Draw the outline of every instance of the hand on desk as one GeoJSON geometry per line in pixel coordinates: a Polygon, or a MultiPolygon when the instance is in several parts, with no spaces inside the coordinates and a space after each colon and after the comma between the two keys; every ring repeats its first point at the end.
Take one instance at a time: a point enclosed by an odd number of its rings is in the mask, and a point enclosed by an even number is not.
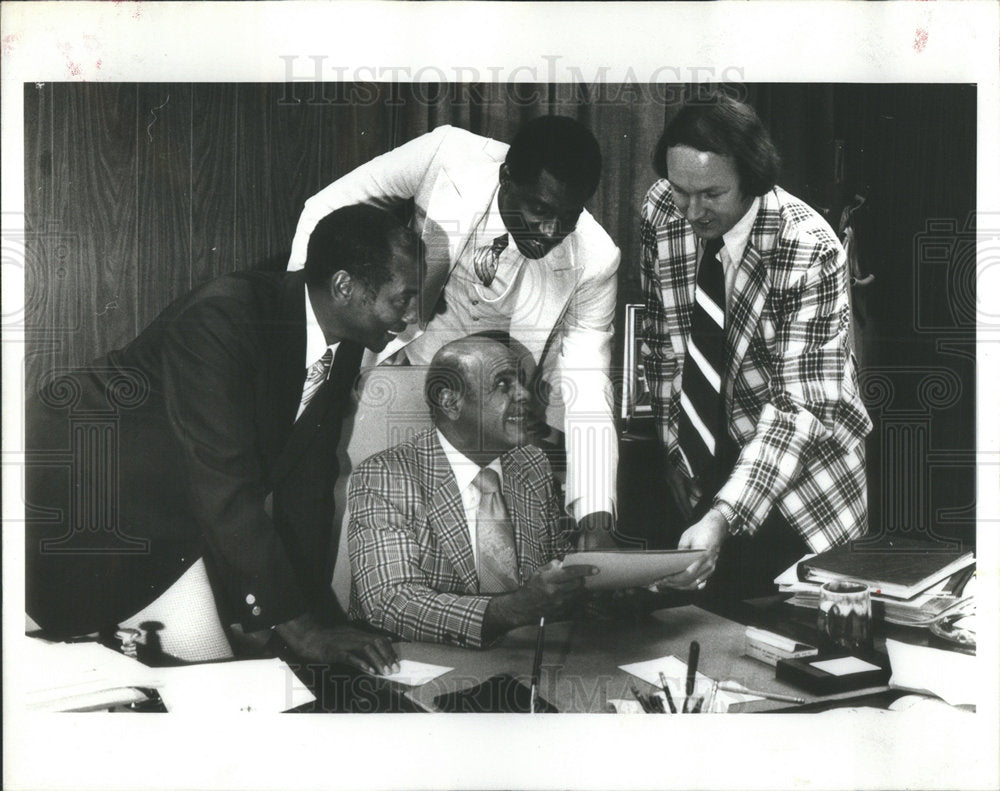
{"type": "Polygon", "coordinates": [[[485,612],[483,625],[484,641],[488,642],[513,628],[539,621],[540,617],[559,616],[578,601],[584,590],[584,579],[598,572],[595,567],[584,565],[563,568],[559,559],[550,562],[538,570],[516,591],[495,596],[491,600],[485,612]]]}
{"type": "Polygon", "coordinates": [[[276,626],[275,630],[295,654],[304,661],[328,664],[347,664],[373,674],[388,674],[399,670],[398,658],[394,649],[388,639],[347,625],[327,626],[320,623],[312,614],[308,613],[276,626]]]}
{"type": "Polygon", "coordinates": [[[613,549],[618,547],[612,536],[614,529],[614,518],[610,512],[601,511],[589,514],[579,520],[578,525],[580,533],[577,542],[577,550],[613,549]]]}
{"type": "Polygon", "coordinates": [[[665,578],[656,583],[657,588],[696,589],[704,587],[705,581],[714,571],[722,544],[728,534],[728,523],[723,515],[715,509],[710,509],[703,518],[683,532],[678,544],[678,549],[703,549],[708,551],[683,571],[665,578]]]}

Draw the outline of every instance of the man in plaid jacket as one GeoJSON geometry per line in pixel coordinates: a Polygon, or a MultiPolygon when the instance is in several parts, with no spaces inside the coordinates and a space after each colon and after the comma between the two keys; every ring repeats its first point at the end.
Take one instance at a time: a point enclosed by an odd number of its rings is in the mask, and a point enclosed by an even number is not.
{"type": "Polygon", "coordinates": [[[587,565],[563,569],[557,557],[572,549],[569,539],[560,531],[559,500],[546,457],[528,442],[529,398],[515,354],[491,332],[452,341],[434,354],[424,388],[435,427],[366,460],[353,473],[348,490],[349,548],[353,579],[350,615],[407,640],[451,643],[479,648],[514,627],[536,622],[540,616],[561,614],[582,592],[583,577],[596,571],[587,565]],[[488,469],[499,480],[507,542],[499,548],[483,541],[488,531],[480,504],[488,496],[477,482],[488,469]],[[508,572],[504,583],[495,584],[493,558],[505,554],[508,572]]]}
{"type": "Polygon", "coordinates": [[[867,517],[864,440],[872,425],[858,393],[855,363],[849,344],[848,276],[843,249],[829,225],[807,205],[775,185],[779,162],[773,143],[755,112],[746,105],[717,94],[699,99],[689,98],[662,135],[653,162],[662,178],[649,189],[642,210],[642,275],[646,304],[644,361],[675,511],[686,527],[678,547],[709,549],[704,559],[661,584],[671,587],[707,589],[714,594],[748,596],[766,592],[773,577],[807,551],[820,552],[866,533],[867,517]],[[722,266],[716,279],[719,307],[705,296],[714,287],[701,277],[706,248],[722,266]],[[698,350],[715,329],[718,334],[718,371],[698,350]],[[717,316],[718,328],[705,320],[717,316]]]}

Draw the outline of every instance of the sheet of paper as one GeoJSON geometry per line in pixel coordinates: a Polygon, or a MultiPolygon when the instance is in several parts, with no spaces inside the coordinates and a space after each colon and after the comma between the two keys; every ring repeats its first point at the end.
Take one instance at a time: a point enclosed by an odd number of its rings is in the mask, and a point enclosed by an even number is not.
{"type": "Polygon", "coordinates": [[[913,690],[937,696],[952,705],[976,704],[980,693],[977,683],[976,656],[924,646],[917,646],[887,638],[886,645],[892,672],[889,682],[890,687],[913,690]]]}
{"type": "Polygon", "coordinates": [[[158,669],[163,681],[159,693],[168,711],[172,713],[210,714],[244,712],[272,714],[282,712],[315,700],[315,696],[294,674],[287,664],[278,658],[273,659],[210,663],[158,669]]]}
{"type": "Polygon", "coordinates": [[[674,550],[652,551],[616,550],[608,551],[601,550],[570,553],[562,561],[562,566],[591,565],[599,568],[599,574],[585,578],[586,588],[598,590],[614,590],[635,587],[645,587],[665,577],[682,571],[702,555],[704,550],[674,550]]]}
{"type": "Polygon", "coordinates": [[[811,666],[818,669],[835,676],[841,676],[881,669],[876,665],[860,659],[856,657],[849,656],[835,659],[825,660],[810,663],[811,666]]]}
{"type": "Polygon", "coordinates": [[[119,699],[124,702],[134,698],[131,687],[157,687],[160,682],[158,671],[97,643],[56,643],[34,638],[26,638],[24,666],[28,673],[25,703],[30,710],[49,711],[66,711],[76,709],[82,702],[95,700],[95,695],[104,700],[119,699]],[[111,690],[121,690],[121,696],[106,695],[111,690]]]}
{"type": "Polygon", "coordinates": [[[378,677],[409,686],[420,686],[454,669],[449,667],[403,659],[399,661],[400,671],[378,677]]]}
{"type": "MultiPolygon", "coordinates": [[[[660,658],[621,666],[621,669],[659,688],[660,684],[659,673],[663,672],[675,704],[680,711],[685,695],[687,672],[687,664],[673,655],[660,658]]],[[[743,695],[719,690],[716,695],[714,710],[725,711],[731,704],[760,700],[758,696],[743,695]]],[[[697,671],[695,679],[694,696],[708,695],[714,680],[697,671]]]]}

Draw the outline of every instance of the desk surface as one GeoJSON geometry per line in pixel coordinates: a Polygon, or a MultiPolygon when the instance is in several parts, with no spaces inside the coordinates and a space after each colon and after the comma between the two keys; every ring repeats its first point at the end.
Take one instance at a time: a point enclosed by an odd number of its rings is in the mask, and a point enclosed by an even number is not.
{"type": "MultiPolygon", "coordinates": [[[[745,625],[693,606],[659,610],[644,618],[628,623],[609,621],[582,621],[547,623],[539,694],[562,712],[606,712],[609,699],[631,699],[627,684],[631,681],[643,692],[653,691],[652,687],[618,668],[622,665],[673,655],[685,662],[691,640],[701,643],[699,671],[713,679],[737,681],[752,689],[794,695],[805,698],[807,704],[836,697],[819,698],[774,678],[776,668],[743,655],[745,625]]],[[[529,684],[537,629],[531,626],[512,631],[492,647],[479,651],[428,643],[400,643],[396,645],[402,658],[455,668],[426,685],[408,690],[406,696],[420,707],[433,711],[437,695],[469,688],[497,674],[508,673],[529,684]]],[[[788,707],[787,703],[759,700],[733,707],[732,711],[769,711],[788,707]]]]}

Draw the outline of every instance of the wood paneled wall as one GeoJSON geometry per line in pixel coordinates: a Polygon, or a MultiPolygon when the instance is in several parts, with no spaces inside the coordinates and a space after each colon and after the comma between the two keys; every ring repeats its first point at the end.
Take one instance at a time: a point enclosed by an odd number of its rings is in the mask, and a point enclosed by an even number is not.
{"type": "MultiPolygon", "coordinates": [[[[602,182],[589,207],[623,251],[619,282],[619,327],[625,303],[640,301],[638,215],[643,194],[655,178],[649,158],[664,122],[677,106],[681,86],[561,85],[27,83],[24,87],[26,237],[26,387],[31,391],[46,370],[80,365],[128,342],[176,296],[221,273],[265,266],[283,268],[301,207],[307,197],[359,164],[445,122],[508,141],[525,119],[553,111],[577,117],[591,128],[601,143],[605,164],[602,182]]],[[[972,533],[975,496],[975,258],[968,253],[975,202],[975,85],[780,85],[735,86],[757,108],[785,156],[781,184],[822,211],[835,228],[842,208],[859,191],[869,198],[858,222],[862,270],[876,274],[876,282],[858,297],[864,360],[876,430],[868,444],[873,523],[953,525],[945,532],[972,533]],[[924,260],[919,247],[932,222],[952,251],[941,261],[924,260]],[[894,446],[916,430],[921,448],[894,446]],[[938,382],[954,396],[924,398],[938,382]],[[886,382],[894,392],[890,403],[879,395],[886,382]],[[902,420],[903,434],[883,430],[902,420]]],[[[622,360],[620,332],[614,359],[622,360]]]]}

